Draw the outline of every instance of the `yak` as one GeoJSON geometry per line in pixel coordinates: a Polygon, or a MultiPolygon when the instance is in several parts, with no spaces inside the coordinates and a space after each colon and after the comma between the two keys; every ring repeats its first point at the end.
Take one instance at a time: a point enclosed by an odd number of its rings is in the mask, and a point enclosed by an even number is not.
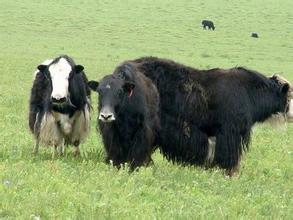
{"type": "Polygon", "coordinates": [[[251,33],[251,37],[256,38],[258,38],[259,37],[257,33],[251,33]]]}
{"type": "Polygon", "coordinates": [[[159,95],[155,85],[145,76],[137,70],[131,62],[127,62],[118,66],[113,73],[104,77],[100,82],[94,81],[90,81],[88,84],[93,91],[98,92],[99,101],[98,108],[99,115],[97,128],[101,133],[106,153],[106,162],[111,163],[119,168],[121,164],[128,163],[130,167],[130,171],[133,171],[137,168],[143,165],[148,165],[151,161],[151,155],[155,148],[155,140],[160,128],[159,115],[159,95]]]}
{"type": "Polygon", "coordinates": [[[150,78],[157,87],[160,95],[160,112],[161,128],[157,144],[165,157],[169,160],[183,164],[197,165],[207,167],[213,167],[217,166],[226,170],[226,173],[231,176],[238,171],[242,153],[248,149],[251,135],[252,126],[257,122],[263,122],[271,116],[280,113],[284,115],[292,115],[292,111],[291,89],[289,83],[280,81],[280,78],[274,76],[269,78],[258,72],[240,67],[228,69],[221,69],[217,68],[208,70],[200,70],[180,64],[170,60],[153,57],[144,57],[132,61],[138,70],[150,78]]]}
{"type": "Polygon", "coordinates": [[[205,28],[208,27],[209,31],[210,29],[215,30],[215,27],[213,22],[209,20],[203,20],[202,23],[203,29],[207,29],[205,28]]]}
{"type": "Polygon", "coordinates": [[[38,153],[39,145],[41,143],[54,146],[55,150],[53,155],[60,154],[64,154],[67,145],[73,145],[74,149],[73,150],[74,155],[79,155],[79,145],[86,137],[89,132],[90,126],[90,91],[87,78],[83,70],[85,68],[81,65],[76,65],[73,59],[65,54],[54,59],[47,60],[37,67],[37,70],[34,75],[34,79],[29,102],[29,126],[36,139],[36,143],[34,147],[34,153],[38,153]]]}

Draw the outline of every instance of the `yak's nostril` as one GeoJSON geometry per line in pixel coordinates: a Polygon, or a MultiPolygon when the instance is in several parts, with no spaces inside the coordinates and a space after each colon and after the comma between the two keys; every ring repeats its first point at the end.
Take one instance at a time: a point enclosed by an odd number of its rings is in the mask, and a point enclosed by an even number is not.
{"type": "Polygon", "coordinates": [[[102,117],[106,120],[111,119],[113,115],[111,114],[101,114],[102,117]]]}
{"type": "Polygon", "coordinates": [[[52,102],[55,103],[63,103],[67,101],[66,97],[60,98],[56,98],[52,97],[52,102]]]}

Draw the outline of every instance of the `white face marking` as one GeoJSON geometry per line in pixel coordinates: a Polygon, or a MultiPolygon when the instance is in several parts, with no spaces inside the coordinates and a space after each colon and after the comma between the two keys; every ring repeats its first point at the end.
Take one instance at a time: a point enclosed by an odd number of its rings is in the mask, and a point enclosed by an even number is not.
{"type": "Polygon", "coordinates": [[[115,120],[115,116],[113,112],[109,106],[104,106],[101,110],[99,114],[99,120],[103,121],[104,122],[111,122],[115,120]]]}
{"type": "Polygon", "coordinates": [[[106,88],[110,89],[112,87],[108,84],[107,83],[106,88]]]}
{"type": "Polygon", "coordinates": [[[49,68],[50,75],[51,77],[53,90],[51,96],[51,97],[56,99],[58,100],[62,98],[66,98],[69,94],[68,90],[69,80],[68,82],[70,72],[72,71],[72,67],[71,66],[66,59],[62,58],[57,62],[58,63],[52,64],[49,68]]]}

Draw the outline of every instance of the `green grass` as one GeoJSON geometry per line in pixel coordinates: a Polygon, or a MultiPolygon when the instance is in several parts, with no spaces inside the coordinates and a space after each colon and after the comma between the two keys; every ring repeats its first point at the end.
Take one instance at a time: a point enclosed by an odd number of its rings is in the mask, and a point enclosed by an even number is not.
{"type": "Polygon", "coordinates": [[[290,123],[285,130],[275,130],[267,125],[259,125],[254,130],[251,149],[242,161],[241,171],[238,177],[230,179],[225,178],[221,170],[205,170],[195,167],[183,167],[167,162],[157,151],[153,156],[155,165],[129,175],[127,169],[118,170],[103,163],[104,153],[100,137],[95,131],[96,115],[96,97],[93,96],[92,130],[88,139],[81,147],[82,154],[81,158],[72,158],[70,152],[66,158],[51,159],[51,149],[42,148],[39,155],[32,157],[31,152],[34,142],[28,128],[28,102],[32,79],[32,74],[38,64],[44,60],[62,54],[73,56],[78,63],[84,65],[89,79],[99,79],[104,75],[112,72],[116,65],[125,60],[147,55],[153,55],[172,59],[199,68],[245,66],[268,75],[279,72],[293,83],[293,46],[292,41],[293,19],[293,1],[289,0],[278,1],[272,0],[200,0],[161,1],[149,0],[102,1],[94,0],[53,1],[43,0],[1,0],[0,13],[0,205],[0,219],[50,219],[54,218],[59,219],[192,219],[196,218],[209,219],[232,219],[236,218],[251,219],[267,218],[276,219],[290,219],[293,215],[293,160],[292,155],[293,127],[290,123]],[[203,31],[200,24],[202,19],[212,19],[215,23],[216,31],[203,31]],[[250,37],[251,32],[257,32],[261,38],[255,39],[250,37]]]}

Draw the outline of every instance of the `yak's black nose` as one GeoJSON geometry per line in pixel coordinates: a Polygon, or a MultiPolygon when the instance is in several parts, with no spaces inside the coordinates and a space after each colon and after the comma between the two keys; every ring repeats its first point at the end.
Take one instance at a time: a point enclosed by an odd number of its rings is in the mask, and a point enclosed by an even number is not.
{"type": "Polygon", "coordinates": [[[67,98],[65,97],[60,98],[56,98],[52,97],[52,99],[51,97],[52,103],[61,104],[66,102],[67,100],[67,98]]]}

